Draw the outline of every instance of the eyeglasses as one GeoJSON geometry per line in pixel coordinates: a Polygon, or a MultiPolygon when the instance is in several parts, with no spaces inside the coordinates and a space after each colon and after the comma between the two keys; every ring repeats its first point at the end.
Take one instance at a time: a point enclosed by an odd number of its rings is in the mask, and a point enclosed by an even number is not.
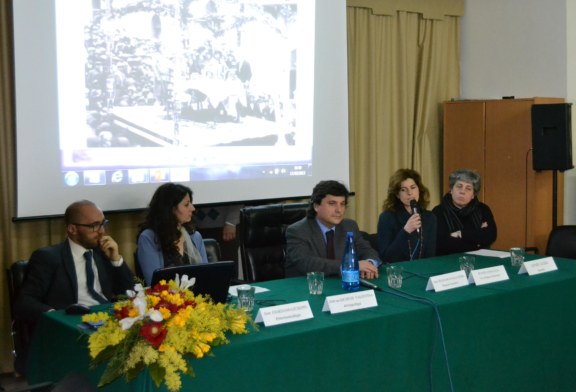
{"type": "Polygon", "coordinates": [[[96,222],[91,224],[87,224],[73,223],[72,224],[76,226],[84,227],[92,229],[93,232],[99,231],[101,228],[105,228],[109,223],[109,220],[105,219],[101,222],[96,222]]]}

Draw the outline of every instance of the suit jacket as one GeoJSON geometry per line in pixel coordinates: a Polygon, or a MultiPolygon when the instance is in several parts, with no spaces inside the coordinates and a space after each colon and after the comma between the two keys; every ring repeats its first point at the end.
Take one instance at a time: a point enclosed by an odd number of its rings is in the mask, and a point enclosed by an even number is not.
{"type": "Polygon", "coordinates": [[[325,239],[316,219],[306,217],[288,227],[286,231],[286,261],[285,268],[287,277],[304,275],[308,272],[321,271],[328,275],[340,275],[341,256],[344,252],[346,241],[346,233],[350,231],[354,233],[355,247],[359,260],[371,259],[379,261],[378,254],[362,236],[356,222],[349,219],[345,219],[335,227],[334,242],[336,259],[327,259],[325,239]]]}
{"type": "MultiPolygon", "coordinates": [[[[72,253],[67,239],[62,243],[42,248],[34,251],[29,260],[24,281],[15,302],[15,310],[16,316],[22,319],[32,321],[38,321],[42,313],[52,309],[64,309],[69,305],[78,302],[78,283],[72,253]]],[[[103,294],[112,302],[118,294],[124,294],[127,289],[133,288],[134,284],[133,274],[125,262],[119,267],[114,267],[100,249],[94,249],[93,253],[103,294]]]]}

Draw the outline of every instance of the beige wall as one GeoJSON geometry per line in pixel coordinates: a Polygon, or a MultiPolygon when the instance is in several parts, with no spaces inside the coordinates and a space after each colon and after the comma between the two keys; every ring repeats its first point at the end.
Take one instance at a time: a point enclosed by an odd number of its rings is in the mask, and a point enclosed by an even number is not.
{"type": "MultiPolygon", "coordinates": [[[[500,98],[504,96],[513,96],[517,98],[536,97],[558,97],[565,98],[567,102],[574,102],[576,95],[576,25],[568,22],[576,20],[576,1],[569,0],[465,0],[465,15],[462,20],[461,83],[461,98],[469,99],[480,98],[500,98]]],[[[565,172],[564,215],[564,224],[576,224],[576,205],[570,202],[576,196],[576,169],[565,172]]],[[[576,138],[573,136],[573,152],[576,138]]],[[[572,129],[576,129],[574,125],[574,112],[572,129]]]]}

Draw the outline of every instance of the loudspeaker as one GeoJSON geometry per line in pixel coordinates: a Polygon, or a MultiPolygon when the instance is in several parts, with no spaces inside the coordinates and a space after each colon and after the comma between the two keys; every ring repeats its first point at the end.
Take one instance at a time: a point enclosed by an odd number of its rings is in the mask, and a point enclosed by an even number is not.
{"type": "Polygon", "coordinates": [[[571,126],[571,104],[567,103],[561,103],[559,104],[536,104],[532,106],[532,137],[533,159],[533,169],[537,171],[544,170],[558,170],[563,171],[573,168],[572,157],[571,126]]]}

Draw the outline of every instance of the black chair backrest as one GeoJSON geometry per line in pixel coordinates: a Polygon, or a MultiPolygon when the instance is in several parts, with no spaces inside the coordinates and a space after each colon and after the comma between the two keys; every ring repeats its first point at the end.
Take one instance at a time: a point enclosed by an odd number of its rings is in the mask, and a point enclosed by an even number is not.
{"type": "Polygon", "coordinates": [[[275,204],[242,208],[240,214],[239,237],[244,276],[245,281],[254,282],[285,278],[284,264],[285,260],[285,231],[287,226],[305,217],[309,203],[291,203],[289,204],[275,204]]]}
{"type": "Polygon", "coordinates": [[[220,246],[217,240],[212,238],[204,238],[203,240],[209,262],[213,262],[220,261],[221,259],[221,253],[220,246]]]}
{"type": "Polygon", "coordinates": [[[28,263],[28,260],[19,260],[14,262],[11,266],[7,268],[7,284],[10,304],[10,308],[12,319],[14,319],[14,312],[13,301],[15,301],[17,295],[24,280],[28,263]]]}
{"type": "Polygon", "coordinates": [[[26,372],[26,365],[28,348],[30,344],[34,326],[23,320],[16,318],[15,313],[14,304],[25,277],[28,260],[18,260],[8,267],[6,271],[8,292],[9,297],[11,321],[11,331],[13,347],[14,365],[15,371],[24,376],[26,372]]]}
{"type": "Polygon", "coordinates": [[[376,233],[368,233],[364,231],[361,231],[361,233],[364,239],[366,239],[370,244],[373,249],[377,252],[379,252],[378,242],[378,238],[376,233]]]}
{"type": "Polygon", "coordinates": [[[576,259],[576,225],[564,225],[553,228],[548,239],[546,254],[548,256],[553,256],[567,258],[576,259]]]}

